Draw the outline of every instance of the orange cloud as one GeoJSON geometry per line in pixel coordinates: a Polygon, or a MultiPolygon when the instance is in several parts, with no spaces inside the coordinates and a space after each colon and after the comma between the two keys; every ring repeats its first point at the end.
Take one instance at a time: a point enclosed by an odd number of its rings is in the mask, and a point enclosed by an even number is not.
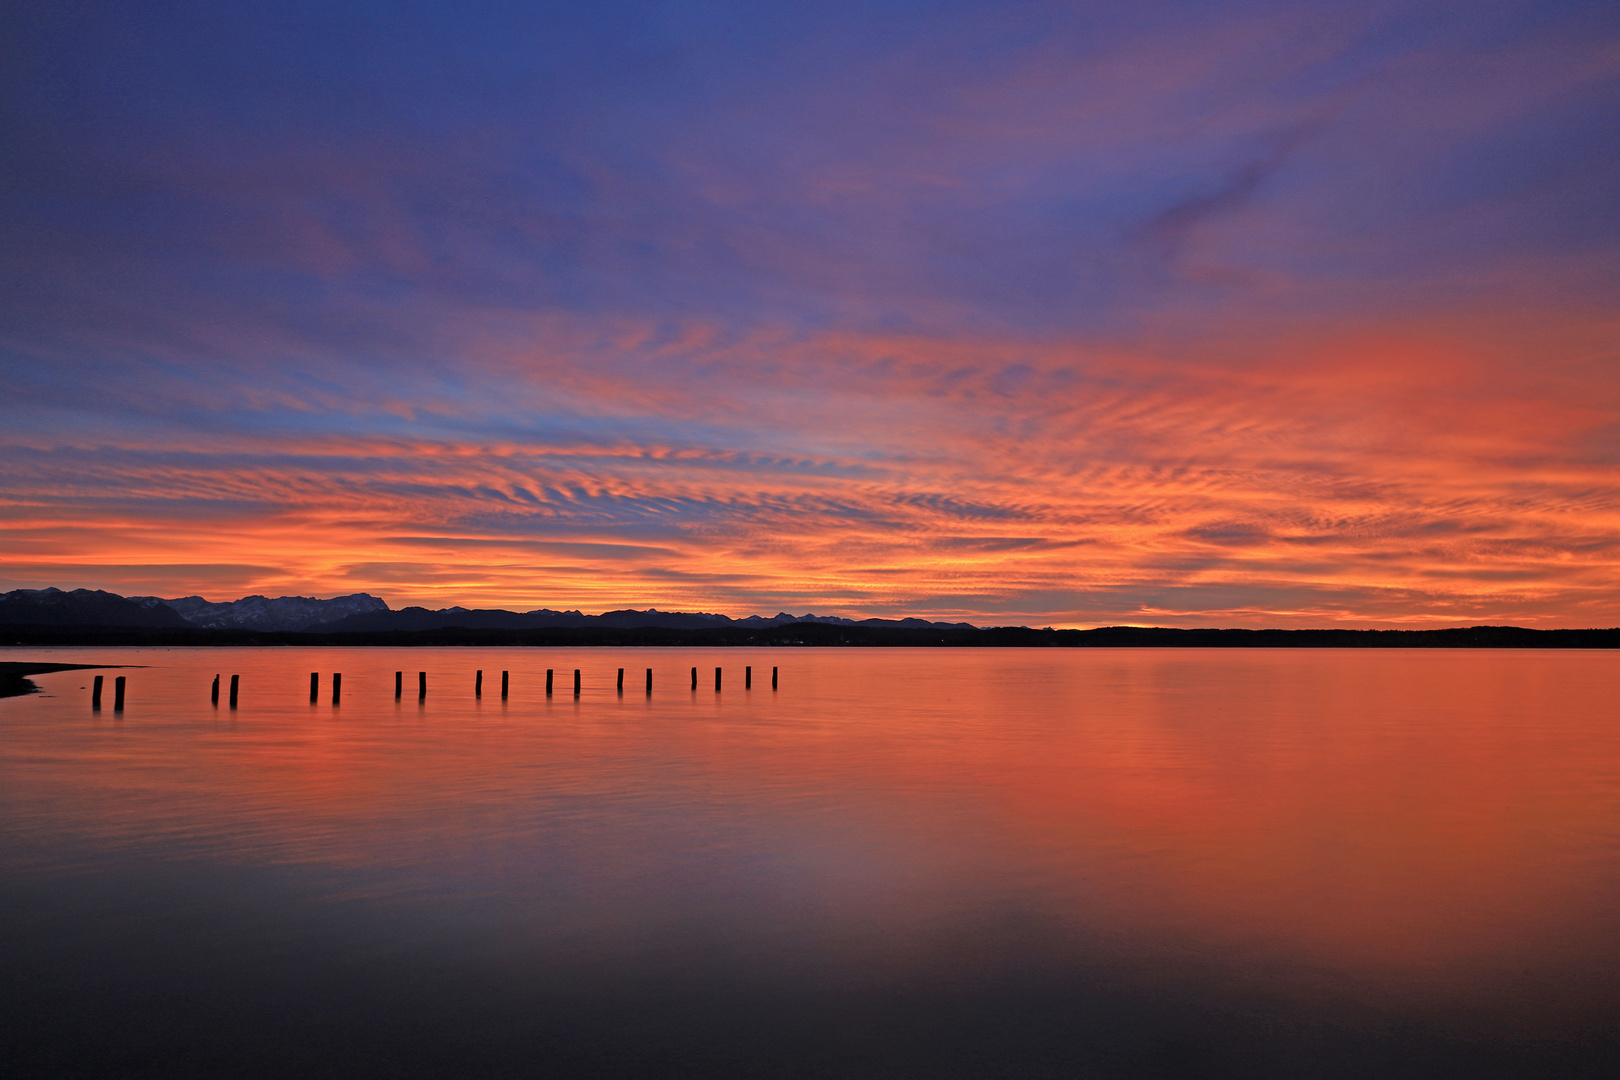
{"type": "Polygon", "coordinates": [[[1605,440],[1619,388],[1603,376],[1605,324],[1572,320],[1538,337],[1539,363],[1500,319],[1318,331],[1283,340],[1219,340],[1104,350],[1030,341],[940,341],[911,337],[758,335],[725,342],[701,325],[665,337],[632,327],[612,342],[548,334],[528,349],[494,348],[465,362],[479,393],[418,408],[411,423],[304,434],[262,425],[212,438],[205,454],[184,439],[145,436],[18,455],[6,511],[3,565],[11,579],[128,587],[144,566],[255,567],[235,578],[181,570],[154,591],[241,591],[375,591],[401,603],[607,608],[628,605],[752,611],[783,606],[864,614],[930,613],[985,622],[1416,625],[1458,621],[1562,625],[1611,624],[1620,568],[1620,509],[1605,440]],[[558,418],[558,398],[592,403],[558,418]]]}

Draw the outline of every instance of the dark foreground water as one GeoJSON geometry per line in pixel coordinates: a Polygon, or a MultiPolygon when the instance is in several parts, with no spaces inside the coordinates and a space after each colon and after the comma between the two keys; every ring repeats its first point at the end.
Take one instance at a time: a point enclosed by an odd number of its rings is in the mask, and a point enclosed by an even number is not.
{"type": "Polygon", "coordinates": [[[1620,1057],[1620,654],[1593,652],[1413,651],[0,649],[0,659],[132,664],[125,712],[89,710],[90,671],[36,676],[46,694],[0,701],[0,1068],[6,1076],[1612,1077],[1620,1057]],[[240,708],[208,704],[214,673],[242,675],[240,708]],[[343,672],[343,703],[330,704],[330,671],[343,672]],[[310,671],[322,672],[321,703],[308,703],[310,671]],[[499,700],[499,670],[513,671],[512,699],[499,700]],[[556,696],[544,698],[545,668],[558,669],[556,696]],[[406,671],[405,699],[394,702],[393,671],[406,671]]]}

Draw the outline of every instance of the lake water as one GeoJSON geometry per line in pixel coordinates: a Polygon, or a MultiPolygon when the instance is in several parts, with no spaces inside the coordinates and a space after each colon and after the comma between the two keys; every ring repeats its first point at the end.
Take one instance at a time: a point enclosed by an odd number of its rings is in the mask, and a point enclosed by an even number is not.
{"type": "Polygon", "coordinates": [[[1601,1077],[1620,1069],[1620,653],[1334,650],[0,649],[0,659],[141,665],[105,673],[107,702],[89,709],[90,671],[34,676],[43,694],[0,701],[0,1027],[6,1076],[1601,1077]],[[242,676],[239,708],[209,705],[209,681],[242,676]],[[110,710],[112,676],[129,679],[121,716],[110,710]],[[330,704],[330,672],[343,672],[343,700],[330,704]]]}

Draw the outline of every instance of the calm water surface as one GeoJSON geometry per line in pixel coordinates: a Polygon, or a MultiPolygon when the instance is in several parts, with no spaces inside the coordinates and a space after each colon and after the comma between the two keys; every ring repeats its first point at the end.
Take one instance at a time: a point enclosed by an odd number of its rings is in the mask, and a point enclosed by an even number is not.
{"type": "Polygon", "coordinates": [[[1620,654],[1552,651],[296,649],[0,649],[0,659],[132,665],[124,714],[89,709],[90,671],[35,676],[44,694],[0,701],[0,1060],[8,1076],[401,1076],[1120,1077],[1611,1076],[1620,1061],[1620,654]],[[209,705],[213,674],[242,676],[240,708],[209,705]],[[343,672],[342,704],[330,704],[330,672],[343,672]],[[309,672],[322,672],[320,703],[308,702],[309,672]],[[512,697],[499,699],[500,670],[512,671],[512,697]]]}

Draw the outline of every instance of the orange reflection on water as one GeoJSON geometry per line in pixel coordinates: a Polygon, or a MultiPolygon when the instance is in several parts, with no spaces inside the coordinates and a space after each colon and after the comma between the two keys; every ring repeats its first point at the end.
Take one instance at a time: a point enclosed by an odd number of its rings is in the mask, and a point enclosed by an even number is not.
{"type": "Polygon", "coordinates": [[[90,717],[75,672],[40,679],[58,696],[0,702],[7,863],[30,873],[117,857],[214,861],[346,874],[343,896],[463,907],[531,944],[588,932],[601,950],[635,950],[674,924],[691,925],[778,960],[807,951],[870,972],[986,962],[963,943],[978,938],[993,952],[1026,934],[1051,951],[1197,964],[1236,984],[1299,987],[1320,980],[1383,1000],[1421,998],[1563,1014],[1611,1010],[1620,940],[1612,905],[1620,888],[1620,739],[1611,715],[1620,657],[1600,652],[1039,650],[281,650],[55,650],[43,659],[137,663],[123,720],[90,717]],[[214,712],[204,691],[215,670],[244,672],[243,708],[214,712]],[[308,671],[344,671],[343,705],[307,703],[308,671]],[[515,672],[510,702],[489,691],[503,668],[515,672]],[[414,672],[430,670],[429,700],[415,701],[414,672]],[[406,698],[392,700],[392,671],[406,671],[406,698]],[[544,668],[557,669],[559,693],[544,697],[544,668]],[[651,699],[640,691],[645,666],[659,678],[651,699]],[[712,692],[714,665],[728,668],[725,692],[712,692]],[[572,697],[573,668],[586,671],[585,694],[572,697]],[[770,666],[784,667],[783,690],[769,691],[770,666]],[[618,666],[629,669],[622,699],[611,687],[618,666]],[[485,698],[470,694],[476,668],[485,670],[485,698]],[[742,664],[754,664],[754,690],[742,691],[742,664]]]}

